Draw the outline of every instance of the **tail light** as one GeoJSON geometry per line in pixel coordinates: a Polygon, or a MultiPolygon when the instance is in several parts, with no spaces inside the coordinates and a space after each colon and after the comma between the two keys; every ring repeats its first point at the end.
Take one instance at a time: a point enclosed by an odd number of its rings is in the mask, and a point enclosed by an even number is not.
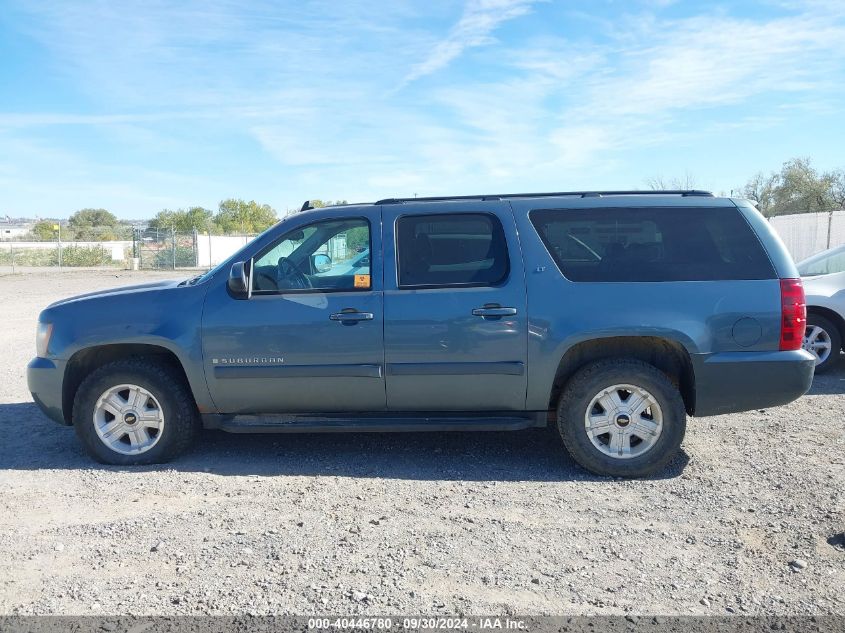
{"type": "Polygon", "coordinates": [[[806,309],[805,296],[801,279],[780,279],[781,297],[781,316],[780,351],[796,350],[801,348],[806,326],[806,309]]]}

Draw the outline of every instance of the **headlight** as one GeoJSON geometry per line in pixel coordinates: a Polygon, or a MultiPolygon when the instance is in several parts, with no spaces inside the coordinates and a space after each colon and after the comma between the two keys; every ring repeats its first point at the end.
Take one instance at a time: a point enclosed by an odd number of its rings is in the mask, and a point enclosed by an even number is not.
{"type": "Polygon", "coordinates": [[[36,346],[37,356],[43,358],[47,358],[48,346],[53,330],[53,324],[39,322],[38,324],[36,338],[36,346]]]}

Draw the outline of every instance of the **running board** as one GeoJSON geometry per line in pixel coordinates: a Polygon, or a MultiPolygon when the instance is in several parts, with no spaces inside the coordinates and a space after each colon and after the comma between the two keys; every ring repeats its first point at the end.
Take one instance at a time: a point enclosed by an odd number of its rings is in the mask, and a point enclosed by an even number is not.
{"type": "Polygon", "coordinates": [[[475,415],[450,417],[442,416],[403,415],[370,417],[334,416],[314,416],[273,414],[259,415],[234,415],[206,414],[202,415],[203,426],[207,429],[215,429],[233,433],[311,433],[356,432],[372,433],[389,432],[480,431],[513,431],[546,426],[547,412],[526,412],[526,415],[475,415]]]}

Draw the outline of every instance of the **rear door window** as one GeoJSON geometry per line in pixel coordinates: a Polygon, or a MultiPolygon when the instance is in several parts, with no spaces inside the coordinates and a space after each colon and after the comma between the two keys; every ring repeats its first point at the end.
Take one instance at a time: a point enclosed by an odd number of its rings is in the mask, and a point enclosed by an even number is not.
{"type": "Polygon", "coordinates": [[[769,279],[777,277],[773,267],[759,240],[736,208],[657,207],[642,208],[546,209],[532,211],[530,215],[532,223],[563,274],[570,280],[587,282],[740,280],[769,279]]]}
{"type": "Polygon", "coordinates": [[[399,287],[404,288],[496,285],[506,279],[509,269],[508,251],[502,225],[495,216],[481,213],[404,216],[398,217],[396,228],[399,287]]]}

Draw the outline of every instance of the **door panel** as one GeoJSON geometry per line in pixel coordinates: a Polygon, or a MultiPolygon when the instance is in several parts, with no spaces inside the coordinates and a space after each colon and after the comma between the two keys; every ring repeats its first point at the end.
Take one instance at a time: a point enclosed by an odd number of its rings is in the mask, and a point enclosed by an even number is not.
{"type": "MultiPolygon", "coordinates": [[[[520,410],[524,408],[526,387],[527,318],[521,254],[514,235],[514,222],[508,204],[499,202],[432,202],[383,208],[385,230],[397,235],[396,220],[402,216],[454,214],[458,212],[491,214],[502,224],[509,258],[507,279],[495,286],[423,287],[400,288],[397,270],[409,256],[397,251],[392,239],[385,242],[385,347],[387,408],[398,411],[438,411],[520,410]]],[[[428,264],[419,272],[419,256],[415,260],[414,275],[405,277],[421,282],[430,270],[432,279],[444,282],[463,279],[464,269],[449,250],[459,243],[460,252],[481,252],[469,237],[436,235],[431,239],[419,240],[419,235],[400,237],[399,249],[412,240],[423,241],[428,264]]]]}
{"type": "Polygon", "coordinates": [[[326,211],[315,212],[298,221],[287,221],[280,229],[279,239],[253,257],[263,278],[256,278],[253,293],[248,299],[231,297],[224,283],[208,291],[203,316],[203,360],[208,386],[220,413],[309,413],[379,411],[386,408],[384,376],[381,220],[378,208],[367,208],[360,214],[369,222],[370,242],[367,253],[373,252],[365,267],[347,264],[359,256],[342,241],[333,243],[336,267],[331,280],[323,280],[309,268],[309,251],[319,247],[320,233],[312,228],[317,221],[325,228],[339,221],[326,211]],[[349,274],[347,290],[336,289],[339,274],[349,274]],[[312,286],[324,289],[301,288],[304,276],[312,286]],[[289,280],[297,281],[297,290],[285,286],[289,280]],[[352,290],[360,284],[369,284],[369,289],[352,290]],[[291,271],[295,271],[290,279],[280,276],[291,271]],[[298,234],[297,240],[286,240],[287,236],[298,234]],[[278,270],[272,263],[279,259],[278,270]]]}
{"type": "Polygon", "coordinates": [[[203,322],[203,345],[205,370],[212,397],[219,410],[226,413],[344,412],[384,410],[385,406],[385,391],[383,374],[382,297],[380,292],[360,292],[253,296],[250,300],[235,300],[222,288],[210,290],[203,322]],[[332,315],[342,313],[347,308],[374,315],[372,319],[346,323],[331,319],[332,315]]]}

